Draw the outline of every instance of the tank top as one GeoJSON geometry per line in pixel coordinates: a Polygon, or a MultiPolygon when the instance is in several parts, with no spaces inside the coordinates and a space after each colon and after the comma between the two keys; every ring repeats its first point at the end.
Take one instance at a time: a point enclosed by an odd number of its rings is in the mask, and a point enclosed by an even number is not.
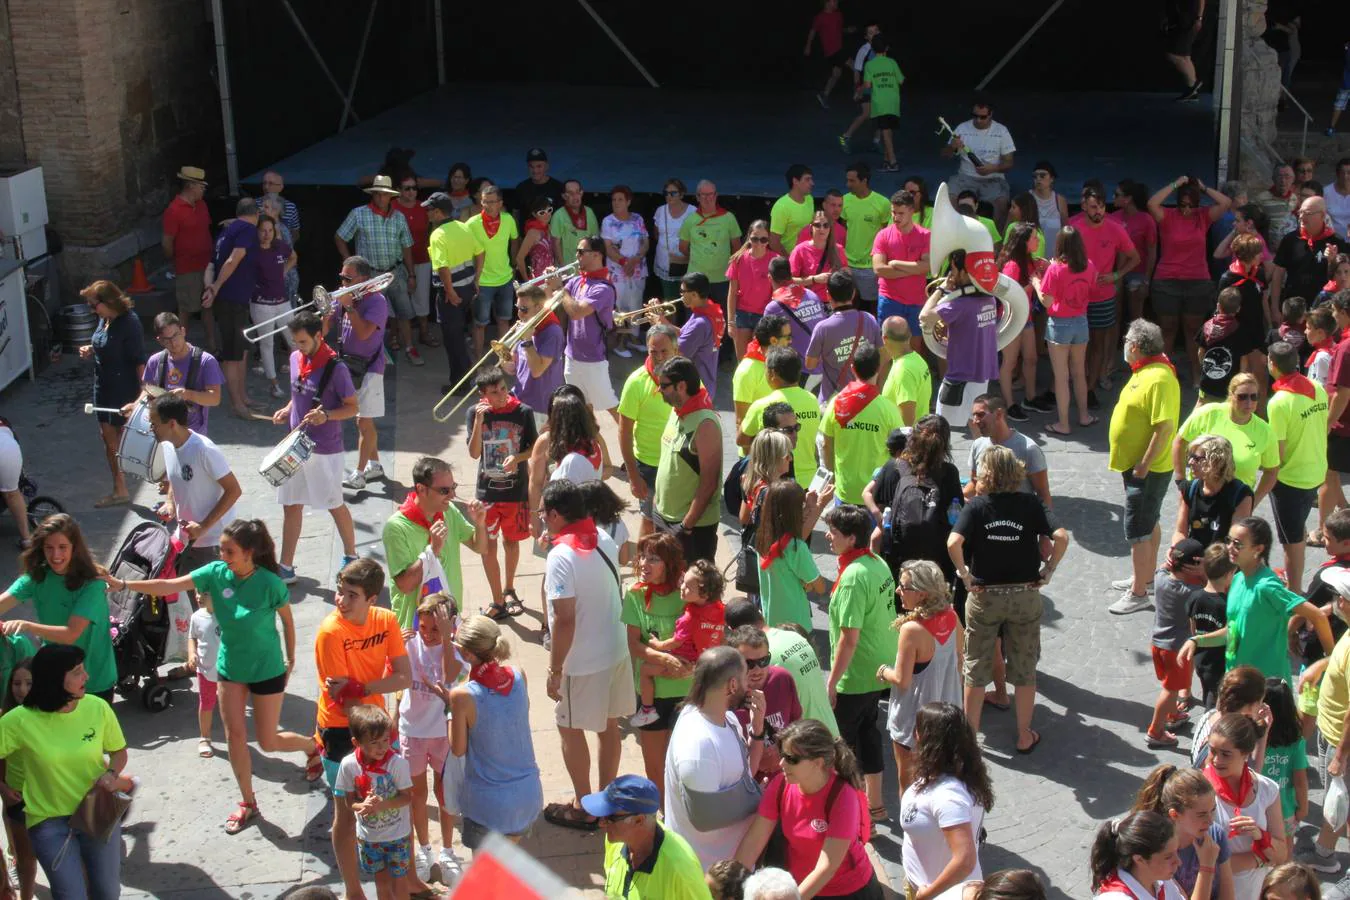
{"type": "MultiPolygon", "coordinates": [[[[701,409],[681,417],[671,414],[662,437],[661,455],[654,491],[654,503],[656,511],[665,521],[679,523],[692,505],[699,485],[698,455],[694,445],[694,436],[703,421],[711,421],[720,428],[720,421],[715,410],[701,409]]],[[[714,497],[694,526],[714,525],[720,520],[719,505],[714,497]]],[[[717,480],[721,482],[720,473],[717,480]]]]}
{"type": "Polygon", "coordinates": [[[1042,199],[1033,192],[1032,196],[1037,206],[1041,230],[1045,240],[1050,243],[1046,255],[1052,257],[1054,244],[1062,225],[1058,204],[1058,194],[1053,192],[1048,199],[1042,199]]]}
{"type": "Polygon", "coordinates": [[[476,722],[468,731],[468,745],[465,757],[461,812],[467,818],[502,834],[517,834],[524,831],[537,817],[543,806],[541,778],[534,754],[529,718],[528,696],[522,670],[511,666],[517,676],[510,693],[504,696],[472,680],[466,685],[476,704],[476,722]]]}
{"type": "MultiPolygon", "coordinates": [[[[893,741],[912,749],[914,745],[914,724],[918,709],[928,702],[945,701],[958,705],[962,704],[963,690],[962,681],[957,662],[957,653],[959,621],[956,621],[944,642],[936,639],[933,657],[925,666],[915,665],[910,688],[902,693],[898,687],[892,686],[888,709],[888,730],[893,741]]],[[[955,611],[948,609],[934,618],[941,619],[948,616],[956,620],[955,611]]]]}

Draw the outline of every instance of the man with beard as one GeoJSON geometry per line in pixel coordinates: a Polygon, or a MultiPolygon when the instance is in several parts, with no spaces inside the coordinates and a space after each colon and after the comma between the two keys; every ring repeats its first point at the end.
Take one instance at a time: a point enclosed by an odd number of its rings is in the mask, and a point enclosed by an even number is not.
{"type": "Polygon", "coordinates": [[[1097,271],[1097,286],[1089,301],[1088,309],[1089,341],[1087,364],[1088,402],[1089,409],[1099,409],[1095,389],[1106,370],[1107,361],[1115,352],[1119,323],[1116,296],[1118,284],[1139,265],[1141,257],[1122,224],[1106,217],[1107,207],[1103,191],[1094,185],[1084,186],[1081,196],[1081,212],[1068,221],[1082,236],[1088,258],[1097,271]]]}

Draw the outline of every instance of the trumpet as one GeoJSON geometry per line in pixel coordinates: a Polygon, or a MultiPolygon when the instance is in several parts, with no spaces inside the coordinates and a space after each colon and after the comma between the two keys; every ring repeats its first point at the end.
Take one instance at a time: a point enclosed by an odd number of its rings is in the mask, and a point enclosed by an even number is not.
{"type": "Polygon", "coordinates": [[[656,316],[669,317],[675,313],[681,304],[677,299],[652,305],[656,301],[652,301],[647,305],[636,310],[615,314],[613,318],[615,326],[626,326],[648,324],[655,320],[656,316]]]}
{"type": "Polygon", "coordinates": [[[346,287],[332,293],[321,285],[315,286],[311,301],[246,328],[242,332],[246,340],[256,343],[267,337],[281,333],[287,329],[289,321],[296,313],[312,308],[321,316],[325,316],[337,308],[341,298],[349,296],[358,300],[371,293],[383,290],[394,281],[394,272],[386,272],[367,281],[346,287]]]}

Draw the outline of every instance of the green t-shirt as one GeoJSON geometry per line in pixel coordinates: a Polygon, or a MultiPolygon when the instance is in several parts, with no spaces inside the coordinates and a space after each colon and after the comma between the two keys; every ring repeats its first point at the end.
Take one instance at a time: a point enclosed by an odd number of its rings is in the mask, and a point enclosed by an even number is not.
{"type": "Polygon", "coordinates": [[[558,207],[552,216],[549,226],[549,234],[558,240],[561,259],[558,264],[575,259],[577,246],[582,238],[600,233],[597,217],[589,207],[585,207],[585,230],[580,230],[575,227],[570,216],[564,207],[558,207]]]}
{"type": "Polygon", "coordinates": [[[116,716],[107,702],[87,692],[70,712],[45,712],[29,707],[19,707],[0,718],[0,758],[20,758],[26,773],[22,790],[27,825],[30,829],[46,819],[72,815],[96,779],[107,769],[105,756],[126,749],[127,744],[116,716]]]}
{"type": "Polygon", "coordinates": [[[686,840],[658,822],[654,855],[635,870],[629,860],[625,844],[604,839],[605,897],[629,900],[712,900],[704,876],[704,866],[686,840]]]}
{"type": "Polygon", "coordinates": [[[740,360],[733,374],[733,402],[751,404],[770,393],[771,389],[767,380],[765,362],[747,357],[740,360]]]}
{"type": "Polygon", "coordinates": [[[85,652],[84,664],[89,677],[86,689],[89,693],[100,693],[113,688],[118,681],[110,627],[110,612],[106,594],[106,583],[97,579],[91,580],[73,592],[65,587],[65,578],[45,569],[45,576],[40,582],[25,574],[20,576],[9,586],[8,593],[20,600],[31,601],[39,624],[49,626],[65,626],[73,615],[89,620],[89,624],[74,644],[85,652]]]}
{"type": "Polygon", "coordinates": [[[883,397],[874,397],[845,427],[840,425],[835,413],[835,400],[831,400],[822,428],[825,435],[833,440],[833,445],[836,481],[836,495],[842,503],[861,504],[863,491],[871,480],[873,474],[889,457],[886,447],[886,440],[891,431],[903,425],[897,405],[883,397]]]}
{"type": "MultiPolygon", "coordinates": [[[[694,441],[697,430],[704,421],[711,421],[718,427],[718,445],[722,444],[720,420],[714,410],[703,409],[681,417],[671,415],[661,437],[661,454],[654,494],[654,509],[666,522],[680,522],[691,508],[698,490],[700,476],[689,463],[689,459],[698,459],[694,441]]],[[[715,525],[719,519],[719,499],[715,494],[694,526],[715,525]]],[[[721,485],[720,460],[717,484],[721,485]]]]}
{"type": "MultiPolygon", "coordinates": [[[[657,640],[668,640],[674,635],[676,623],[685,608],[678,589],[666,594],[653,594],[650,609],[645,605],[643,590],[631,589],[624,595],[621,613],[621,623],[637,628],[642,637],[642,643],[647,643],[653,631],[657,640]]],[[[692,677],[685,679],[671,679],[657,676],[654,680],[654,698],[684,698],[692,685],[692,677]]],[[[635,691],[640,688],[639,671],[641,664],[639,659],[633,658],[635,691]]]]}
{"type": "Polygon", "coordinates": [[[1179,435],[1187,444],[1203,434],[1215,434],[1226,438],[1232,446],[1236,478],[1254,489],[1256,485],[1258,469],[1272,469],[1280,465],[1278,444],[1270,424],[1254,414],[1245,425],[1238,425],[1232,421],[1227,401],[1209,403],[1197,406],[1180,428],[1179,435]]]}
{"type": "Polygon", "coordinates": [[[1328,400],[1324,386],[1311,381],[1315,394],[1312,399],[1288,390],[1274,391],[1268,403],[1267,412],[1276,441],[1284,442],[1284,456],[1280,463],[1278,481],[1291,487],[1305,489],[1320,486],[1325,480],[1328,467],[1326,454],[1329,410],[1328,400]]]}
{"type": "Polygon", "coordinates": [[[433,230],[429,240],[428,252],[433,269],[449,268],[453,270],[471,262],[479,251],[473,234],[469,230],[467,224],[453,220],[447,220],[433,230]]]}
{"type": "Polygon", "coordinates": [[[827,688],[817,653],[805,638],[790,631],[768,627],[766,634],[769,643],[771,664],[780,666],[790,673],[796,686],[802,710],[802,718],[816,719],[825,725],[836,738],[839,733],[833,709],[829,703],[827,688]]]}
{"type": "Polygon", "coordinates": [[[731,241],[741,238],[741,230],[734,215],[726,212],[706,218],[695,208],[688,214],[680,228],[679,239],[689,244],[688,272],[705,274],[711,283],[723,283],[728,281],[726,273],[732,252],[731,241]]]}
{"type": "Polygon", "coordinates": [[[1297,807],[1293,778],[1295,772],[1309,768],[1305,739],[1301,737],[1293,744],[1277,747],[1267,746],[1261,774],[1279,784],[1282,809],[1289,816],[1293,816],[1297,807]]]}
{"type": "Polygon", "coordinates": [[[870,191],[866,197],[860,198],[850,191],[844,194],[841,218],[848,226],[844,245],[846,260],[850,267],[872,269],[872,250],[877,234],[891,222],[891,206],[888,197],[876,191],[870,191]]]}
{"type": "Polygon", "coordinates": [[[882,396],[890,401],[899,409],[900,404],[910,402],[915,404],[914,417],[916,421],[929,413],[932,393],[932,377],[928,364],[921,354],[911,350],[897,362],[893,362],[888,372],[886,381],[882,389],[882,396]]]}
{"type": "Polygon", "coordinates": [[[814,394],[798,386],[792,386],[773,391],[751,404],[741,422],[741,432],[753,438],[763,427],[763,411],[768,405],[780,401],[788,403],[793,409],[801,429],[797,436],[793,459],[794,477],[803,488],[808,487],[817,469],[816,448],[816,438],[819,430],[821,417],[818,400],[814,394]]]}
{"type": "Polygon", "coordinates": [[[837,683],[838,694],[858,694],[881,690],[885,686],[876,680],[877,669],[883,664],[892,664],[897,656],[898,634],[890,627],[896,616],[894,580],[886,563],[878,557],[869,553],[857,558],[840,575],[828,605],[830,646],[833,654],[842,628],[858,629],[859,639],[851,661],[837,683]]]}
{"type": "MultiPolygon", "coordinates": [[[[810,632],[811,628],[811,612],[804,586],[818,579],[820,574],[806,541],[794,538],[780,556],[766,569],[760,569],[760,593],[765,621],[770,626],[776,626],[784,622],[794,622],[810,632]]],[[[760,560],[756,554],[756,565],[760,560]]]]}
{"type": "Polygon", "coordinates": [[[790,194],[785,194],[776,200],[771,209],[770,218],[770,232],[781,236],[784,255],[788,255],[798,242],[798,236],[802,228],[810,225],[815,213],[815,205],[814,198],[808,195],[800,202],[794,200],[790,194]]]}
{"type": "Polygon", "coordinates": [[[213,615],[219,628],[220,638],[217,660],[217,672],[222,679],[240,683],[254,683],[277,677],[285,672],[285,662],[281,640],[277,627],[276,611],[290,603],[290,590],[277,574],[260,567],[244,580],[239,580],[224,561],[215,561],[190,573],[195,590],[211,594],[213,615]]]}
{"type": "Polygon", "coordinates": [[[475,255],[480,253],[484,255],[484,262],[479,282],[482,286],[495,287],[507,284],[512,278],[513,273],[510,249],[510,242],[519,236],[514,218],[508,214],[502,214],[498,231],[489,239],[482,221],[482,213],[469,219],[467,223],[467,228],[475,243],[475,255]]]}
{"type": "Polygon", "coordinates": [[[896,61],[888,56],[877,56],[866,63],[863,73],[863,83],[871,83],[871,118],[889,115],[900,116],[900,86],[905,79],[896,61]]]}
{"type": "Polygon", "coordinates": [[[623,386],[618,405],[619,414],[634,421],[633,440],[635,455],[639,462],[651,466],[657,466],[660,460],[661,438],[668,420],[673,414],[673,408],[664,401],[657,386],[644,367],[640,367],[628,376],[623,386]]]}
{"type": "Polygon", "coordinates": [[[1250,579],[1240,571],[1235,573],[1227,597],[1228,634],[1226,652],[1226,669],[1231,671],[1237,665],[1253,665],[1267,677],[1278,677],[1290,683],[1291,675],[1288,652],[1287,625],[1293,610],[1305,599],[1289,590],[1269,567],[1263,566],[1250,579]]]}
{"type": "MultiPolygon", "coordinates": [[[[415,562],[429,543],[429,531],[397,512],[386,521],[382,536],[388,570],[392,577],[399,575],[415,562]]],[[[445,573],[448,583],[445,588],[463,610],[468,602],[463,593],[463,585],[460,561],[460,545],[468,545],[474,540],[475,528],[453,502],[444,514],[448,533],[438,558],[445,573]]],[[[389,584],[391,607],[398,618],[401,630],[412,629],[417,604],[421,601],[421,588],[406,594],[399,590],[391,577],[389,584]]]]}

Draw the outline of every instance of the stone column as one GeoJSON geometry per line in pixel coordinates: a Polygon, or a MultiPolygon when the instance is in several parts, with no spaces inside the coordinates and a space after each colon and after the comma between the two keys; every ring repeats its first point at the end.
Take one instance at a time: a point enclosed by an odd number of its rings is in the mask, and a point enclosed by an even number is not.
{"type": "Polygon", "coordinates": [[[1240,133],[1239,178],[1248,188],[1251,196],[1269,186],[1275,161],[1270,149],[1276,139],[1276,107],[1280,92],[1280,74],[1276,52],[1260,38],[1265,30],[1266,0],[1239,0],[1240,8],[1238,25],[1240,97],[1236,126],[1240,133]]]}

